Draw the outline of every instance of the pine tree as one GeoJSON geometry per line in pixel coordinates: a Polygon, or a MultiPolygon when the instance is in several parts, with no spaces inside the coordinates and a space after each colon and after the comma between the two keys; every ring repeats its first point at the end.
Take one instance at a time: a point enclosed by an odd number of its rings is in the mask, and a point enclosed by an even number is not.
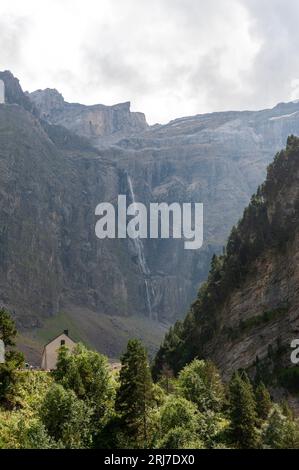
{"type": "Polygon", "coordinates": [[[140,341],[131,339],[128,343],[127,350],[120,361],[122,365],[120,373],[120,386],[117,393],[116,400],[115,409],[121,416],[124,428],[128,436],[138,444],[141,435],[144,445],[146,445],[147,439],[147,420],[148,412],[153,400],[153,388],[152,379],[148,362],[146,352],[140,341]]]}
{"type": "Polygon", "coordinates": [[[58,352],[58,356],[57,360],[56,369],[53,373],[53,375],[55,379],[58,383],[61,383],[64,379],[69,369],[70,355],[68,348],[64,345],[62,345],[59,350],[58,352]]]}
{"type": "Polygon", "coordinates": [[[256,409],[258,418],[262,421],[265,421],[267,418],[271,409],[272,405],[270,394],[268,390],[265,386],[263,382],[261,382],[257,387],[255,391],[256,405],[256,409]]]}
{"type": "Polygon", "coordinates": [[[15,324],[9,312],[3,308],[1,308],[0,311],[0,337],[3,341],[5,346],[15,346],[15,341],[14,341],[17,334],[17,332],[15,324]]]}
{"type": "Polygon", "coordinates": [[[235,373],[230,383],[230,404],[231,426],[231,435],[234,443],[235,443],[242,448],[256,448],[258,444],[258,439],[256,425],[257,419],[256,408],[256,404],[253,389],[248,378],[243,372],[241,377],[239,373],[235,373]]]}

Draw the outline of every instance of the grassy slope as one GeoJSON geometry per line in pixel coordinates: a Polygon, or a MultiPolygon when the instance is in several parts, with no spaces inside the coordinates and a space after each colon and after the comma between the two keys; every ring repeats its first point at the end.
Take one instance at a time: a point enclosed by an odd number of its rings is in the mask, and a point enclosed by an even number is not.
{"type": "Polygon", "coordinates": [[[59,334],[65,329],[68,329],[71,337],[76,341],[81,341],[87,346],[100,352],[107,355],[112,361],[118,361],[125,348],[127,343],[130,338],[138,338],[142,340],[146,346],[151,357],[156,352],[169,325],[162,325],[146,318],[142,317],[113,317],[105,315],[100,315],[90,310],[77,307],[71,307],[58,315],[47,319],[44,323],[43,327],[35,330],[23,332],[18,337],[18,346],[24,353],[27,361],[35,365],[40,365],[41,356],[43,347],[47,342],[59,334]]]}

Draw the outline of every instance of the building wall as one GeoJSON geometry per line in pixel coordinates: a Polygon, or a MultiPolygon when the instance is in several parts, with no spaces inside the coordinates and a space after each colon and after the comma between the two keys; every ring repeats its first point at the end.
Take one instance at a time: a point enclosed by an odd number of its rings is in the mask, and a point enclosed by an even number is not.
{"type": "Polygon", "coordinates": [[[0,340],[0,364],[6,363],[5,362],[5,346],[3,340],[0,340]]]}
{"type": "Polygon", "coordinates": [[[1,79],[0,82],[0,104],[6,103],[5,102],[5,86],[3,81],[1,79]]]}
{"type": "Polygon", "coordinates": [[[45,346],[43,354],[41,368],[45,370],[51,370],[56,368],[58,352],[61,345],[61,341],[63,340],[65,341],[65,345],[71,352],[76,345],[66,334],[62,334],[56,338],[51,342],[45,346]]]}

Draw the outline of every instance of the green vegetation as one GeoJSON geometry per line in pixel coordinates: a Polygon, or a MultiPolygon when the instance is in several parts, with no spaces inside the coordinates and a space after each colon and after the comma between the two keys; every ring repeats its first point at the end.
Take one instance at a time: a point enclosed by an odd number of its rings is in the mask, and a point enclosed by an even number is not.
{"type": "MultiPolygon", "coordinates": [[[[185,366],[175,379],[171,369],[165,369],[158,382],[153,382],[146,352],[140,340],[130,340],[121,362],[121,371],[117,374],[110,370],[107,358],[78,344],[72,353],[64,346],[60,348],[56,370],[51,373],[39,371],[25,371],[11,364],[10,354],[6,365],[0,369],[0,385],[4,384],[0,409],[0,449],[58,449],[97,448],[116,449],[120,448],[187,449],[248,448],[299,448],[299,425],[286,404],[279,405],[272,402],[269,392],[262,382],[255,386],[244,372],[234,373],[228,388],[224,385],[216,366],[211,361],[195,360],[185,366]],[[8,375],[5,368],[9,363],[12,373],[8,375]]],[[[16,331],[8,312],[0,311],[0,331],[7,344],[12,347],[16,331]]]]}
{"type": "Polygon", "coordinates": [[[286,449],[290,449],[299,448],[299,429],[298,427],[292,418],[284,413],[282,408],[277,405],[274,405],[270,413],[269,419],[265,423],[263,427],[262,439],[264,443],[264,448],[286,449]]]}
{"type": "Polygon", "coordinates": [[[39,360],[43,345],[56,336],[65,329],[69,329],[72,339],[77,342],[81,342],[91,349],[101,349],[111,358],[117,361],[125,349],[128,341],[132,337],[140,339],[147,347],[149,354],[153,356],[164,336],[166,331],[166,327],[161,325],[158,326],[149,319],[141,316],[131,316],[127,317],[113,316],[105,314],[99,315],[95,312],[88,309],[76,308],[72,308],[71,311],[67,310],[43,320],[42,327],[30,331],[26,331],[26,337],[19,335],[17,343],[24,350],[27,346],[31,350],[38,351],[36,360],[39,360]]]}
{"type": "Polygon", "coordinates": [[[8,408],[12,403],[13,395],[13,391],[16,381],[17,369],[22,365],[24,360],[23,355],[14,349],[17,332],[15,325],[10,315],[3,307],[0,311],[0,338],[4,343],[6,349],[5,356],[5,363],[0,365],[0,405],[3,405],[8,408]]]}
{"type": "Polygon", "coordinates": [[[146,447],[148,432],[148,415],[153,402],[153,390],[152,379],[145,350],[140,342],[136,340],[130,340],[128,344],[127,351],[123,356],[121,362],[122,366],[119,379],[120,385],[117,392],[115,405],[115,409],[119,414],[122,427],[127,436],[137,445],[142,441],[146,447]]]}
{"type": "Polygon", "coordinates": [[[187,365],[179,374],[177,384],[181,394],[183,396],[187,399],[194,402],[201,413],[209,410],[216,412],[222,408],[224,400],[224,388],[219,373],[213,363],[209,361],[204,361],[194,360],[191,364],[187,365]]]}
{"type": "Polygon", "coordinates": [[[61,385],[54,383],[46,394],[40,409],[40,419],[50,437],[62,447],[67,448],[81,448],[88,447],[91,440],[90,425],[90,418],[92,411],[88,406],[86,402],[77,398],[76,393],[72,390],[67,390],[61,385]]]}
{"type": "Polygon", "coordinates": [[[263,383],[264,382],[260,382],[256,388],[255,392],[256,408],[257,415],[258,419],[262,422],[266,420],[269,415],[271,408],[271,398],[270,394],[268,390],[263,383]]]}
{"type": "Polygon", "coordinates": [[[256,448],[258,445],[257,420],[256,403],[253,388],[246,374],[235,373],[230,383],[229,391],[230,397],[231,435],[233,442],[237,442],[238,447],[245,448],[256,448]]]}

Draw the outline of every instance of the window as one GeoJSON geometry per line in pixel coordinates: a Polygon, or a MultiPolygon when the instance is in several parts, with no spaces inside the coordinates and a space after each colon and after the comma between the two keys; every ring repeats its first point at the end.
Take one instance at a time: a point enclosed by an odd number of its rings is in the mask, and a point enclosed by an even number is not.
{"type": "Polygon", "coordinates": [[[61,340],[61,346],[65,345],[65,340],[61,340]]]}

